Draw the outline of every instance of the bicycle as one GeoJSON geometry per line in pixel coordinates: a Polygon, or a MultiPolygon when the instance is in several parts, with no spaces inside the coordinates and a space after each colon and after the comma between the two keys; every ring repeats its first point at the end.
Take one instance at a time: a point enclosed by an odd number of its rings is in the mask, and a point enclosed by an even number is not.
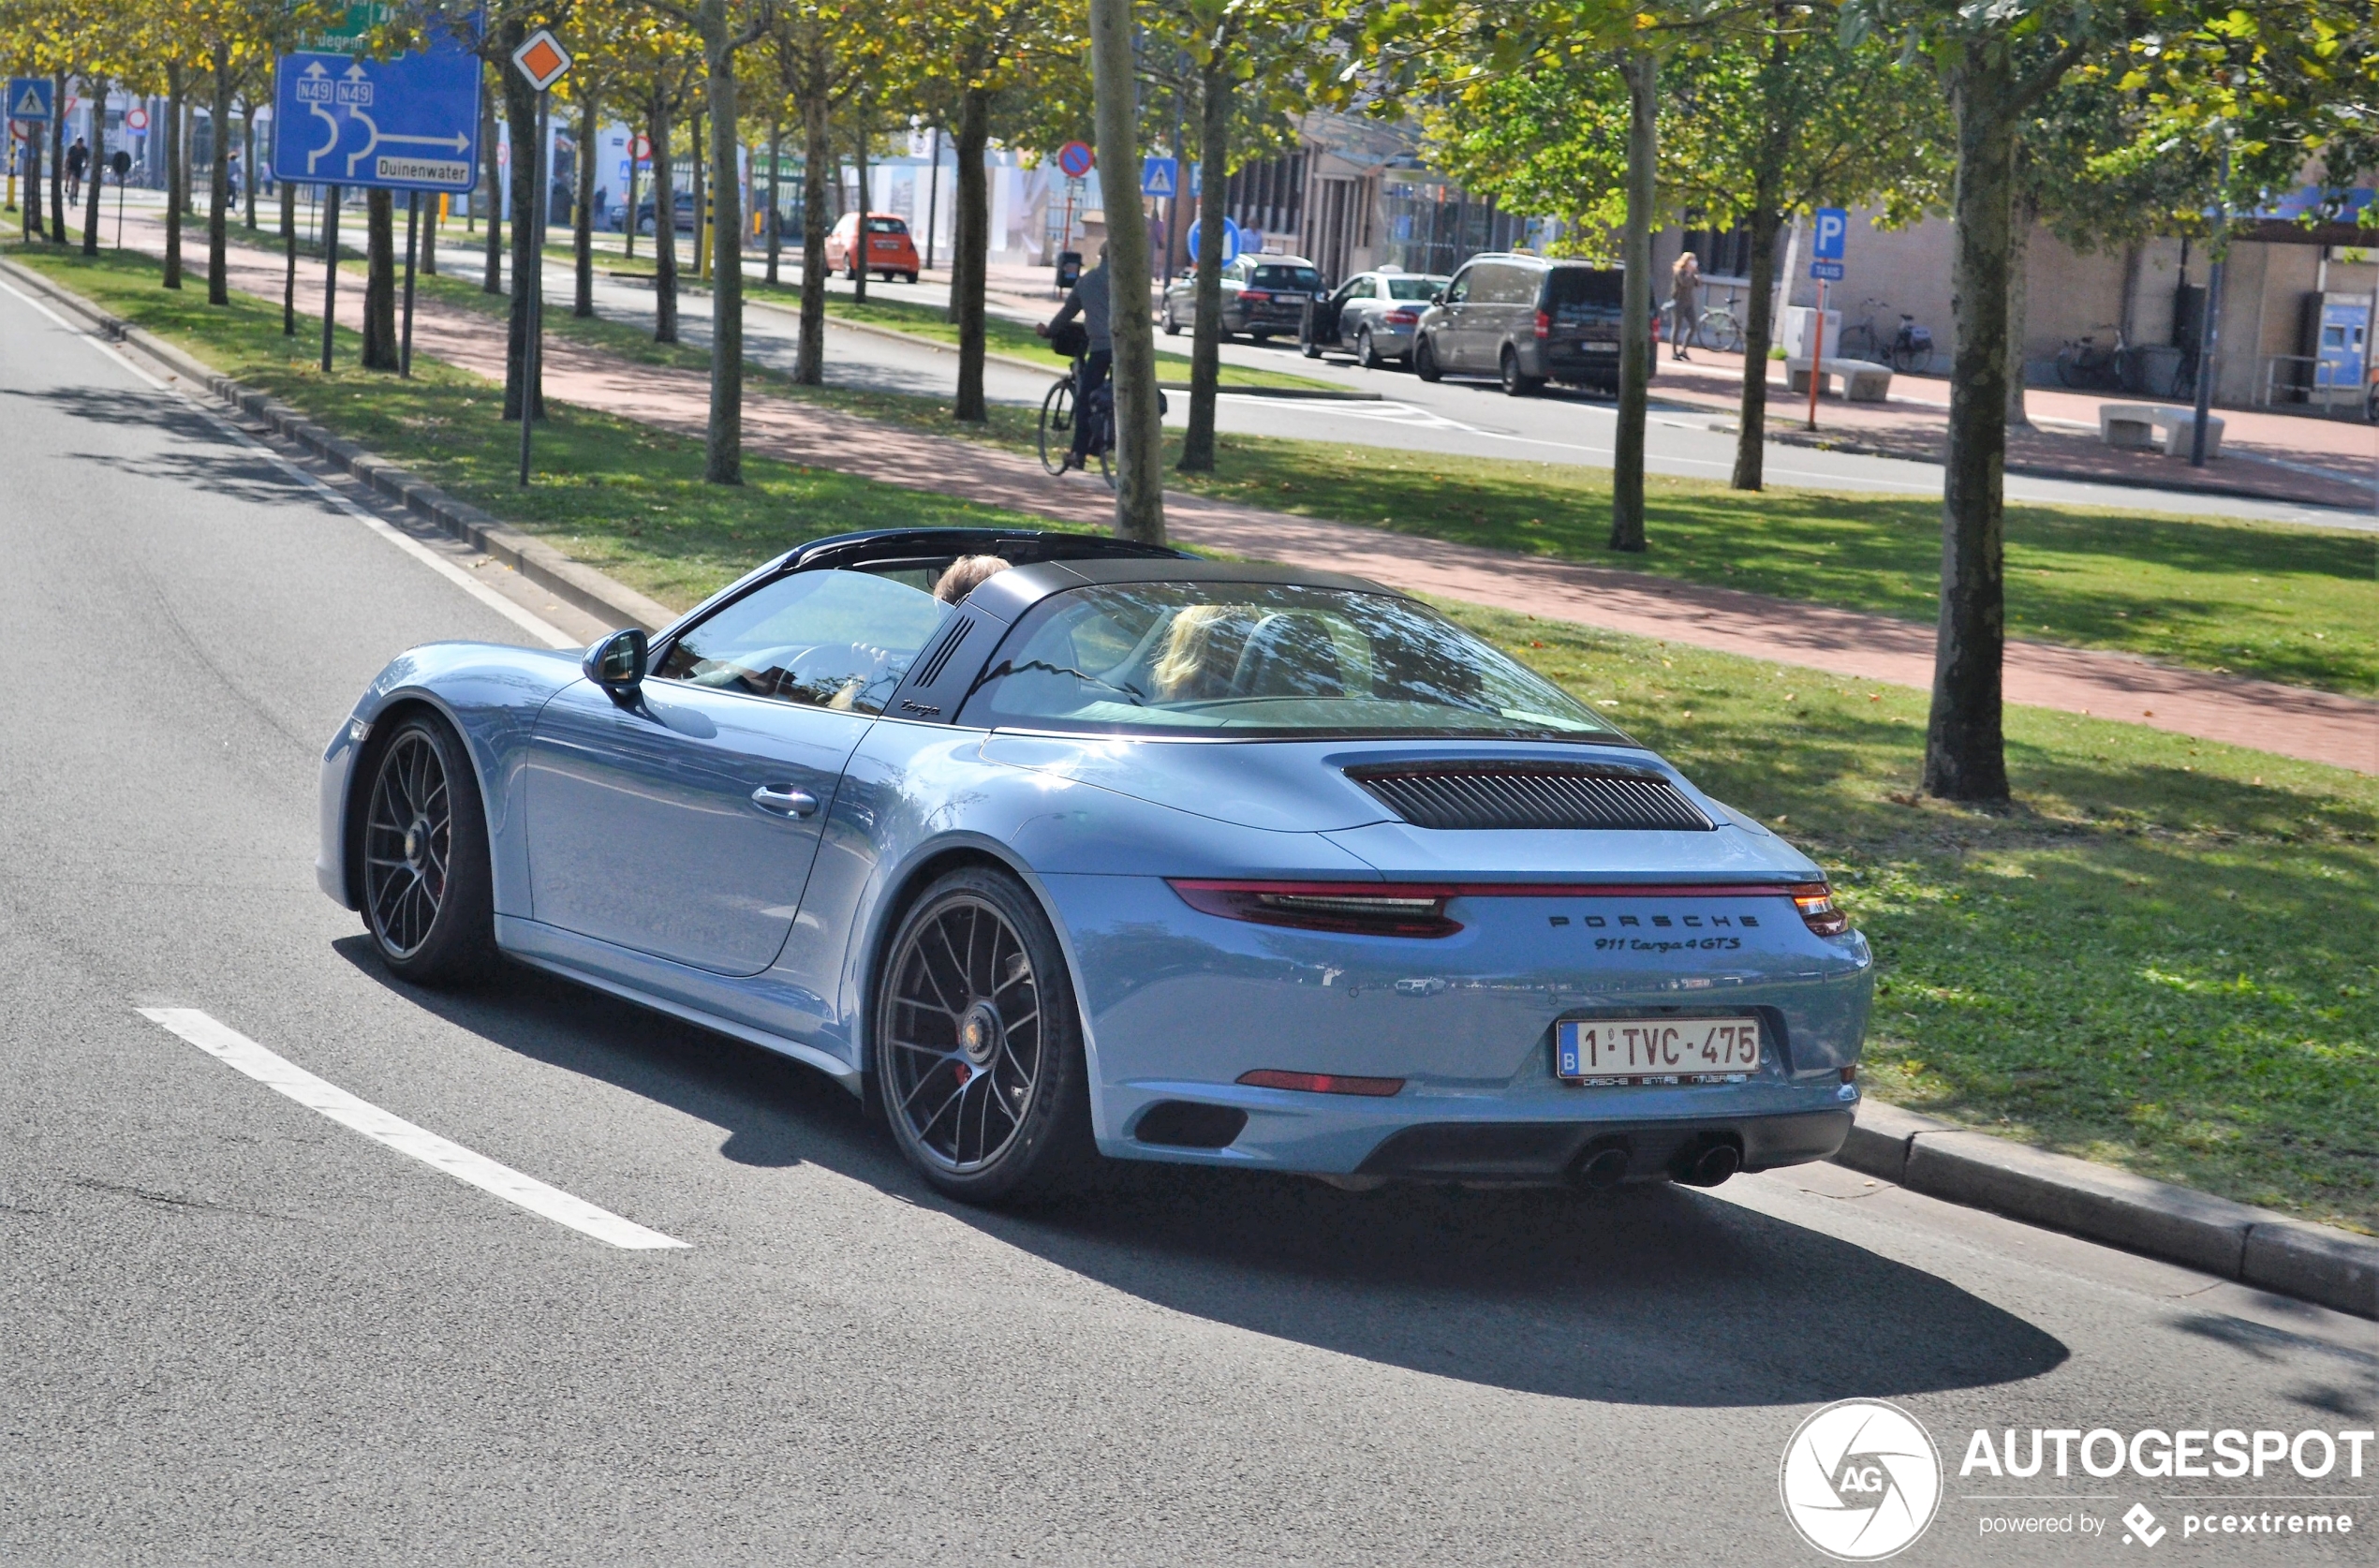
{"type": "Polygon", "coordinates": [[[1045,471],[1054,477],[1064,474],[1072,450],[1074,421],[1078,416],[1095,421],[1089,445],[1102,479],[1112,490],[1116,482],[1113,463],[1116,439],[1111,380],[1093,391],[1086,407],[1077,410],[1075,390],[1084,372],[1087,355],[1086,343],[1073,357],[1071,372],[1055,380],[1043,399],[1037,434],[1040,461],[1045,471]]]}
{"type": "Polygon", "coordinates": [[[2068,388],[2120,391],[2125,385],[2124,371],[2133,357],[2119,327],[2101,323],[2100,331],[2112,326],[2117,335],[2112,348],[2098,347],[2094,333],[2064,341],[2055,361],[2059,382],[2068,388]]]}
{"type": "Polygon", "coordinates": [[[1692,334],[1693,345],[1717,352],[1740,353],[1744,348],[1745,333],[1736,309],[1738,297],[1736,290],[1730,289],[1725,303],[1712,306],[1703,312],[1692,334]]]}
{"type": "Polygon", "coordinates": [[[1888,303],[1879,298],[1870,297],[1860,301],[1856,309],[1862,318],[1846,324],[1841,331],[1841,340],[1835,349],[1835,356],[1845,359],[1858,359],[1885,363],[1889,363],[1889,346],[1874,327],[1875,314],[1889,308],[1888,303]],[[1854,348],[1863,336],[1863,345],[1854,348]]]}
{"type": "Polygon", "coordinates": [[[1928,329],[1916,324],[1912,315],[1900,313],[1899,328],[1887,348],[1885,361],[1896,372],[1905,374],[1924,374],[1931,371],[1935,351],[1933,338],[1928,329]]]}

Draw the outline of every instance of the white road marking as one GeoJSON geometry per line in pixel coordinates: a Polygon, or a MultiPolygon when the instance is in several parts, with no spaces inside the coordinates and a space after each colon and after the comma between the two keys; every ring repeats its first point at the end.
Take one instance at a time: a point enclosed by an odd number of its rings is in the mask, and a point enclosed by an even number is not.
{"type": "Polygon", "coordinates": [[[381,1109],[309,1072],[199,1011],[186,1008],[140,1008],[144,1016],[259,1082],[350,1129],[518,1206],[619,1248],[630,1250],[682,1249],[691,1245],[646,1228],[489,1159],[381,1109]]]}
{"type": "Polygon", "coordinates": [[[260,454],[300,484],[425,565],[552,648],[576,648],[584,644],[473,577],[451,561],[340,494],[337,490],[258,440],[186,390],[158,379],[88,329],[68,321],[39,301],[0,278],[0,287],[154,388],[179,396],[233,441],[260,454]]]}

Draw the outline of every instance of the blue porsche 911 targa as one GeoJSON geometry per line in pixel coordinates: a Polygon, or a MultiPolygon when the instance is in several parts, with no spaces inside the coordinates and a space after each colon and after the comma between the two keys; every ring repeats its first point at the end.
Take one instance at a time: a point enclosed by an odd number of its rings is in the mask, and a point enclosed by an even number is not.
{"type": "Polygon", "coordinates": [[[1361,580],[1274,566],[1219,564],[1090,536],[939,529],[850,534],[806,544],[746,577],[656,636],[622,630],[578,657],[487,643],[433,643],[400,656],[373,682],[322,762],[319,882],[361,913],[390,969],[426,984],[482,976],[501,954],[802,1059],[879,1105],[906,1155],[940,1190],[969,1202],[1011,1201],[1065,1186],[1102,1155],[1309,1174],[1337,1182],[1701,1183],[1832,1154],[1852,1123],[1872,963],[1812,862],[1548,683],[1409,597],[1361,580]]]}

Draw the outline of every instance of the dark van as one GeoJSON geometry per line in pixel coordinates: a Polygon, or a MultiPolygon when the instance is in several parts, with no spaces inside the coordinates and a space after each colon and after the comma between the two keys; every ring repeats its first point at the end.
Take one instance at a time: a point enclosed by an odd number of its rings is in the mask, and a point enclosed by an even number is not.
{"type": "Polygon", "coordinates": [[[1414,372],[1426,381],[1451,376],[1496,376],[1509,395],[1529,395],[1550,380],[1616,394],[1618,384],[1623,273],[1619,269],[1528,255],[1489,253],[1474,257],[1460,269],[1421,321],[1413,359],[1414,372]]]}

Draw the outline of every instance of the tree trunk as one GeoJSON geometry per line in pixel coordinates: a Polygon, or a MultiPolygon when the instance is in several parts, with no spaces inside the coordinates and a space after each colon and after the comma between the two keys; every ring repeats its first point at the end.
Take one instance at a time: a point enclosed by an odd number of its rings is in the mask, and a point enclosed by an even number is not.
{"type": "MultiPolygon", "coordinates": [[[[803,280],[795,377],[798,384],[821,385],[826,291],[824,243],[828,229],[826,173],[831,155],[826,67],[822,48],[813,46],[804,66],[804,90],[799,100],[803,122],[805,168],[803,223],[804,236],[803,280]]],[[[965,360],[962,336],[959,377],[963,387],[965,360]]]]}
{"type": "Polygon", "coordinates": [[[2026,400],[2025,363],[2026,323],[2029,310],[2029,239],[2037,209],[2036,203],[2019,192],[2012,197],[2007,265],[2006,385],[2005,423],[2009,428],[2031,429],[2026,400]]]}
{"type": "Polygon", "coordinates": [[[595,315],[592,294],[592,242],[596,168],[595,142],[599,130],[598,103],[591,95],[582,100],[578,134],[576,201],[573,229],[575,276],[574,316],[587,319],[595,315]]]}
{"type": "Polygon", "coordinates": [[[765,222],[765,280],[770,288],[780,287],[781,229],[781,169],[782,127],[781,113],[773,111],[769,128],[770,169],[768,189],[768,211],[765,222]]]}
{"type": "Polygon", "coordinates": [[[850,262],[853,272],[855,299],[862,304],[866,303],[870,255],[866,216],[872,204],[868,175],[868,113],[864,96],[854,107],[856,188],[859,220],[854,234],[855,248],[850,262]]]}
{"type": "Polygon", "coordinates": [[[963,95],[956,137],[958,163],[957,248],[953,262],[952,302],[959,336],[959,360],[953,410],[954,420],[977,423],[988,420],[983,383],[989,210],[988,185],[984,165],[989,131],[989,92],[978,88],[963,95]]]}
{"type": "Polygon", "coordinates": [[[1204,171],[1199,205],[1198,249],[1194,261],[1191,391],[1179,468],[1189,472],[1211,472],[1216,461],[1216,419],[1219,381],[1224,226],[1223,195],[1226,189],[1232,110],[1230,59],[1219,48],[1209,64],[1201,69],[1200,167],[1204,171]]]}
{"type": "MultiPolygon", "coordinates": [[[[183,286],[182,229],[184,180],[182,170],[187,156],[181,103],[185,72],[179,65],[169,64],[167,72],[169,95],[165,116],[167,179],[166,231],[162,287],[177,290],[183,286]]],[[[59,219],[58,235],[64,237],[63,218],[59,219]]]]}
{"type": "Polygon", "coordinates": [[[254,105],[252,99],[243,99],[243,139],[245,180],[244,195],[245,227],[253,233],[258,229],[258,166],[255,149],[255,126],[254,105]]]}
{"type": "Polygon", "coordinates": [[[1945,476],[1940,604],[1935,669],[1923,780],[1927,792],[1948,799],[1994,803],[2008,797],[2002,727],[2002,667],[2004,641],[2002,479],[2007,398],[2007,319],[2016,96],[2006,66],[1971,44],[1951,71],[1951,99],[1957,119],[1958,160],[1954,199],[1953,307],[1955,341],[1945,476]]]}
{"type": "MultiPolygon", "coordinates": [[[[481,132],[484,166],[480,187],[486,196],[488,223],[485,237],[482,291],[492,294],[503,293],[503,263],[502,217],[504,201],[498,147],[495,104],[497,92],[490,91],[482,94],[481,132]]],[[[498,69],[498,86],[516,74],[508,67],[498,69]]]]}
{"type": "MultiPolygon", "coordinates": [[[[510,157],[510,193],[513,286],[510,301],[503,418],[510,422],[521,419],[525,398],[532,419],[544,417],[540,387],[526,387],[528,336],[530,329],[531,285],[541,277],[541,257],[538,254],[542,192],[539,187],[538,93],[516,69],[504,70],[507,130],[510,157]]],[[[526,23],[517,21],[507,24],[507,56],[525,40],[526,23]]]]}
{"type": "Polygon", "coordinates": [[[106,164],[106,149],[104,136],[104,107],[108,90],[105,81],[84,83],[94,96],[93,131],[90,140],[90,156],[84,192],[84,223],[81,252],[84,257],[96,258],[99,254],[101,198],[106,164]]]}
{"type": "Polygon", "coordinates": [[[690,116],[689,138],[689,172],[693,233],[693,272],[698,285],[709,278],[710,259],[706,245],[709,210],[706,204],[705,159],[703,146],[704,113],[698,106],[690,116]]]}
{"type": "Polygon", "coordinates": [[[1158,545],[1165,541],[1161,458],[1162,435],[1150,312],[1150,241],[1135,173],[1143,167],[1136,141],[1138,114],[1132,43],[1132,0],[1090,0],[1091,49],[1096,101],[1097,149],[1101,167],[1113,172],[1102,185],[1108,229],[1105,262],[1109,275],[1117,473],[1116,531],[1122,538],[1158,545]]]}
{"type": "Polygon", "coordinates": [[[440,194],[432,196],[425,210],[421,230],[419,267],[422,275],[437,276],[436,255],[436,241],[447,196],[440,194]]]}
{"type": "Polygon", "coordinates": [[[362,316],[362,366],[366,370],[395,371],[401,369],[396,318],[396,277],[392,191],[373,188],[366,193],[367,240],[367,270],[362,316]]]}
{"type": "Polygon", "coordinates": [[[1620,372],[1614,449],[1612,524],[1608,545],[1614,551],[1639,553],[1647,549],[1644,488],[1646,422],[1652,356],[1650,327],[1652,305],[1651,244],[1656,197],[1658,61],[1648,51],[1633,50],[1624,58],[1620,67],[1628,86],[1631,114],[1627,151],[1627,196],[1622,254],[1624,271],[1620,372]]]}
{"type": "Polygon", "coordinates": [[[180,134],[184,152],[180,179],[181,183],[180,195],[182,211],[186,214],[195,211],[195,103],[185,98],[180,105],[179,115],[181,122],[180,134]]]}
{"type": "Polygon", "coordinates": [[[228,154],[232,97],[229,46],[217,44],[213,52],[211,120],[214,130],[214,155],[212,159],[208,228],[208,299],[211,305],[229,305],[229,300],[227,261],[228,237],[231,200],[228,154]]]}
{"type": "Polygon", "coordinates": [[[46,238],[46,233],[41,213],[42,144],[37,130],[29,135],[26,144],[25,188],[22,210],[26,242],[46,238]]]}
{"type": "Polygon", "coordinates": [[[1768,354],[1774,329],[1774,284],[1777,268],[1777,242],[1782,215],[1774,210],[1772,194],[1757,201],[1747,218],[1750,227],[1749,286],[1749,318],[1744,324],[1744,364],[1738,413],[1738,438],[1731,486],[1738,490],[1758,491],[1764,486],[1765,421],[1768,382],[1768,354]]]}
{"type": "Polygon", "coordinates": [[[737,166],[738,109],[732,22],[719,0],[706,0],[701,14],[713,29],[706,44],[708,117],[711,130],[710,167],[713,173],[709,205],[713,277],[713,309],[710,400],[705,440],[705,481],[713,484],[740,485],[743,373],[742,195],[737,166]]]}
{"type": "MultiPolygon", "coordinates": [[[[653,149],[653,199],[656,209],[655,261],[656,265],[656,342],[672,344],[679,341],[678,302],[678,257],[674,238],[674,170],[670,150],[673,129],[667,92],[657,87],[649,111],[647,137],[653,149]]],[[[631,231],[636,223],[631,214],[631,231]]]]}
{"type": "Polygon", "coordinates": [[[278,181],[281,207],[281,229],[284,250],[285,272],[284,288],[284,336],[295,337],[296,333],[296,316],[294,308],[297,247],[297,185],[295,182],[284,179],[278,181]]]}

